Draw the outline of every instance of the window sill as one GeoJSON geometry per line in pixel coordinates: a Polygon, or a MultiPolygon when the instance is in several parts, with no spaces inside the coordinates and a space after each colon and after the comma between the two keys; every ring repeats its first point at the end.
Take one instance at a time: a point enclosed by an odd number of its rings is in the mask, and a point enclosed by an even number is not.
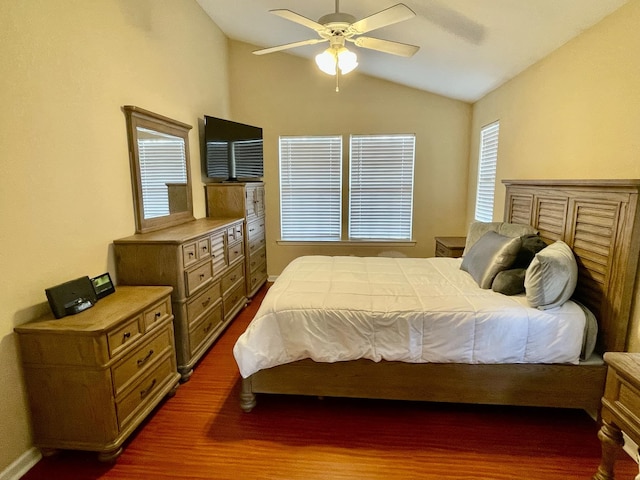
{"type": "Polygon", "coordinates": [[[295,246],[308,246],[312,245],[333,246],[381,246],[410,247],[415,246],[417,242],[413,240],[353,240],[326,241],[312,240],[307,241],[301,240],[280,240],[275,241],[278,245],[295,246]]]}

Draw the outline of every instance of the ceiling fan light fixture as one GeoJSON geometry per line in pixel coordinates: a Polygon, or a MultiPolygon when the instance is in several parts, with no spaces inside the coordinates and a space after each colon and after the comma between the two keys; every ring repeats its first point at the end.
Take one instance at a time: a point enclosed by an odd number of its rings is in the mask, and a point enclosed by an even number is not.
{"type": "Polygon", "coordinates": [[[341,72],[344,75],[354,70],[358,65],[357,58],[356,54],[343,47],[337,54],[337,62],[341,72]]]}
{"type": "Polygon", "coordinates": [[[320,70],[330,75],[336,75],[337,69],[339,67],[341,74],[344,75],[354,70],[358,65],[356,53],[350,51],[343,46],[338,49],[331,47],[315,57],[315,62],[320,70]]]}
{"type": "Polygon", "coordinates": [[[336,59],[333,48],[330,48],[315,56],[315,61],[319,69],[325,73],[329,75],[336,75],[336,59]]]}

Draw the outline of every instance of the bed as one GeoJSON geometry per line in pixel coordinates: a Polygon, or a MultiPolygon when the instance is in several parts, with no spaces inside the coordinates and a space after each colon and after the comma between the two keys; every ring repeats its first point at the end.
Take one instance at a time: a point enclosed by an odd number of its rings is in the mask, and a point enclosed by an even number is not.
{"type": "MultiPolygon", "coordinates": [[[[256,393],[266,393],[553,407],[584,409],[595,418],[598,412],[607,369],[601,358],[603,351],[625,351],[635,286],[640,238],[638,199],[640,180],[583,180],[517,181],[507,180],[504,222],[532,226],[547,244],[565,244],[570,247],[577,265],[577,284],[571,300],[562,305],[567,317],[558,322],[554,335],[566,335],[560,343],[571,345],[565,349],[555,349],[544,335],[522,340],[503,352],[495,347],[481,349],[491,343],[491,331],[495,338],[511,338],[501,334],[508,328],[510,315],[522,307],[522,297],[507,297],[507,306],[493,306],[489,300],[469,286],[470,298],[464,297],[463,306],[448,303],[444,310],[465,310],[470,305],[508,310],[506,321],[487,329],[487,337],[463,338],[464,322],[459,323],[449,341],[461,342],[456,348],[442,348],[435,354],[422,351],[406,331],[424,331],[424,326],[399,306],[400,312],[380,317],[382,322],[400,318],[394,334],[407,344],[405,353],[387,347],[384,337],[362,358],[348,360],[349,341],[357,342],[365,336],[360,328],[336,337],[350,339],[325,358],[294,351],[292,357],[270,358],[272,352],[253,364],[236,355],[243,377],[240,403],[243,410],[250,411],[256,406],[256,393]],[[582,305],[595,314],[598,326],[598,336],[594,354],[580,360],[581,345],[575,345],[576,332],[585,326],[585,320],[577,312],[576,305],[582,305]],[[456,358],[446,352],[460,352],[456,358]],[[545,340],[551,348],[544,349],[545,340]]],[[[399,291],[384,291],[378,298],[377,310],[388,310],[401,291],[437,288],[442,298],[450,298],[451,289],[464,290],[464,275],[455,259],[437,259],[435,269],[444,274],[420,272],[408,285],[398,284],[399,291]],[[448,285],[445,279],[459,271],[463,284],[448,285]]],[[[277,292],[284,284],[297,285],[303,306],[305,293],[294,280],[307,271],[323,289],[320,272],[335,270],[334,259],[309,257],[299,261],[304,267],[287,280],[288,273],[272,287],[280,305],[287,305],[291,292],[277,292]]],[[[411,259],[361,259],[346,257],[346,265],[336,267],[348,275],[348,270],[387,268],[390,264],[399,277],[411,278],[411,259]]],[[[291,334],[310,335],[308,325],[285,330],[291,334]]],[[[276,342],[268,352],[287,351],[269,335],[263,335],[267,342],[276,342]]],[[[304,319],[307,312],[298,306],[292,318],[304,319]]],[[[325,295],[325,300],[340,304],[340,295],[325,295]]],[[[420,303],[420,295],[402,300],[420,303]]],[[[548,312],[541,311],[542,321],[549,323],[548,312]]],[[[413,259],[418,263],[430,263],[429,259],[413,259]]],[[[386,269],[380,274],[391,278],[386,269]]],[[[344,295],[345,302],[355,298],[344,295]]],[[[351,288],[374,288],[370,285],[351,288]]]]}

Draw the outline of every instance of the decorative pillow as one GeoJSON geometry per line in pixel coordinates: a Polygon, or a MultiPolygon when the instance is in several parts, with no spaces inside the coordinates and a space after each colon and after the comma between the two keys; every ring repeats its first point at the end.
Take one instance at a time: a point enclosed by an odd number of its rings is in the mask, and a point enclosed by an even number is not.
{"type": "Polygon", "coordinates": [[[481,289],[489,289],[494,279],[498,272],[508,269],[512,264],[521,246],[521,241],[519,237],[512,238],[504,236],[490,230],[482,236],[469,250],[468,254],[463,257],[460,269],[469,272],[481,289]]]}
{"type": "Polygon", "coordinates": [[[513,268],[498,272],[492,283],[491,287],[493,291],[507,295],[516,295],[525,291],[524,285],[526,268],[513,268]]]}
{"type": "Polygon", "coordinates": [[[574,255],[569,246],[561,241],[556,241],[536,254],[526,271],[525,278],[525,285],[526,297],[530,306],[542,309],[550,309],[562,305],[573,295],[577,282],[578,270],[574,255]]]}
{"type": "Polygon", "coordinates": [[[529,225],[503,222],[476,222],[471,223],[467,234],[463,256],[467,254],[470,248],[485,234],[490,231],[492,231],[504,236],[511,237],[519,237],[523,235],[534,234],[539,233],[536,229],[529,225]]]}
{"type": "Polygon", "coordinates": [[[547,245],[543,239],[537,234],[527,234],[522,236],[521,235],[522,244],[521,248],[517,255],[512,268],[522,268],[526,269],[530,264],[533,259],[538,252],[547,247],[547,245]]]}

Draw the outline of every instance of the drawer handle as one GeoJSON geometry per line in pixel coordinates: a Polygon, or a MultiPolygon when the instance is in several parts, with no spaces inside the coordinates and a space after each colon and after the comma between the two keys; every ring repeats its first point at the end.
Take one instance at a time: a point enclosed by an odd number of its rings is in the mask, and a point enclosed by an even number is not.
{"type": "Polygon", "coordinates": [[[155,386],[158,380],[154,379],[153,380],[148,388],[141,391],[140,392],[140,398],[143,399],[150,393],[155,386]]]}
{"type": "Polygon", "coordinates": [[[204,328],[204,332],[205,334],[209,332],[213,325],[212,321],[211,323],[210,321],[209,324],[204,328]]]}
{"type": "Polygon", "coordinates": [[[204,279],[205,275],[204,274],[200,274],[199,276],[200,280],[204,279]]]}
{"type": "Polygon", "coordinates": [[[252,278],[251,283],[254,284],[257,280],[257,278],[252,278]]]}
{"type": "Polygon", "coordinates": [[[155,313],[155,320],[159,319],[162,315],[162,313],[163,312],[159,311],[155,313]]]}
{"type": "Polygon", "coordinates": [[[125,332],[123,335],[123,342],[125,342],[129,339],[131,338],[131,333],[129,332],[125,332]]]}
{"type": "Polygon", "coordinates": [[[205,246],[203,246],[202,249],[203,252],[205,252],[209,249],[205,246]]]}
{"type": "Polygon", "coordinates": [[[234,282],[235,281],[237,277],[235,275],[231,277],[230,278],[231,282],[234,282]]]}
{"type": "Polygon", "coordinates": [[[194,253],[192,252],[188,252],[188,255],[191,259],[194,255],[194,253]]]}
{"type": "Polygon", "coordinates": [[[140,367],[143,365],[151,358],[154,353],[154,351],[152,350],[150,350],[147,355],[143,358],[142,359],[138,359],[137,362],[138,367],[140,367]]]}
{"type": "Polygon", "coordinates": [[[250,232],[252,232],[256,230],[254,228],[250,228],[249,231],[250,232]]]}
{"type": "Polygon", "coordinates": [[[205,307],[210,303],[211,299],[212,298],[209,297],[208,296],[206,300],[202,302],[202,306],[205,307]]]}

